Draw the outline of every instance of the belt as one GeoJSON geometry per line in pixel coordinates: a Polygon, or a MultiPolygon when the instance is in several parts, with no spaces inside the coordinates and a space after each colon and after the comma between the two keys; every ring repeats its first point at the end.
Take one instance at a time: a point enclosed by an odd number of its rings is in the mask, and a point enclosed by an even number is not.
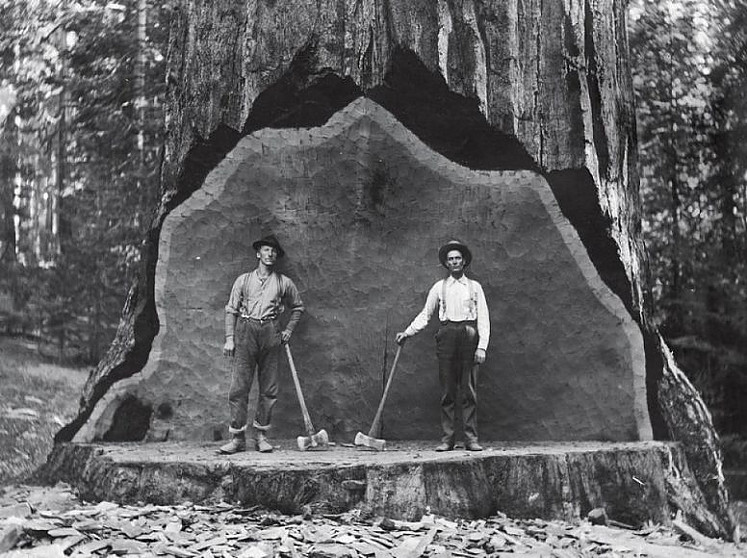
{"type": "Polygon", "coordinates": [[[441,325],[451,325],[449,324],[458,325],[463,325],[476,326],[476,320],[472,320],[454,321],[445,320],[440,322],[441,325]]]}
{"type": "Polygon", "coordinates": [[[267,317],[263,318],[255,318],[243,315],[239,316],[243,320],[244,320],[263,325],[265,324],[275,322],[276,318],[267,317]]]}

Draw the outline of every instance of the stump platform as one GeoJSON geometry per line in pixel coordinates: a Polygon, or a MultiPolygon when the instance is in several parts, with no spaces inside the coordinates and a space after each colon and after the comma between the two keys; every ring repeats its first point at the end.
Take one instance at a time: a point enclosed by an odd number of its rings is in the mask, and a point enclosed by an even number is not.
{"type": "Polygon", "coordinates": [[[670,510],[667,498],[667,478],[674,466],[679,472],[687,468],[678,445],[658,442],[608,443],[591,442],[535,443],[488,443],[484,452],[468,452],[458,448],[452,452],[436,453],[432,442],[390,442],[386,451],[380,453],[339,444],[326,451],[297,451],[294,441],[274,441],[277,450],[269,455],[251,451],[223,457],[214,453],[220,442],[81,444],[69,443],[56,445],[38,476],[45,482],[67,481],[77,489],[82,499],[93,501],[107,500],[122,503],[146,502],[164,504],[228,501],[250,506],[258,505],[290,514],[299,513],[307,506],[318,513],[337,513],[356,508],[367,514],[414,520],[428,511],[448,517],[483,517],[501,511],[513,517],[534,517],[571,520],[585,515],[591,508],[604,507],[611,518],[636,525],[647,521],[668,522],[670,510]]]}
{"type": "Polygon", "coordinates": [[[432,442],[389,442],[386,451],[378,452],[338,444],[325,451],[297,451],[294,441],[273,441],[277,449],[269,455],[251,451],[224,457],[214,452],[221,442],[187,442],[88,444],[65,443],[56,446],[38,475],[46,482],[66,481],[78,490],[81,498],[90,501],[108,500],[123,503],[149,502],[159,504],[226,501],[249,506],[257,505],[289,514],[299,513],[307,506],[316,513],[338,513],[357,508],[364,514],[411,520],[419,519],[427,511],[447,517],[486,517],[499,510],[513,517],[534,517],[571,520],[586,515],[591,508],[605,507],[610,518],[636,525],[648,520],[667,523],[670,514],[665,480],[675,466],[680,471],[687,467],[677,444],[657,442],[607,443],[591,442],[533,443],[486,443],[484,452],[468,452],[458,447],[452,452],[436,453],[432,442]]]}

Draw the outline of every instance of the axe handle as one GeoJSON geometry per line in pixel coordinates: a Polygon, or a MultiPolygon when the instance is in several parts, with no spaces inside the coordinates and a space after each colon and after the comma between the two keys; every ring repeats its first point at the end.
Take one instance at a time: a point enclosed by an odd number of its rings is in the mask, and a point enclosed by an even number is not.
{"type": "Polygon", "coordinates": [[[399,358],[402,349],[402,345],[398,345],[396,353],[385,387],[384,391],[368,435],[373,438],[377,433],[379,429],[382,413],[388,394],[399,358]]]}
{"type": "Polygon", "coordinates": [[[296,391],[301,409],[306,430],[309,436],[313,436],[314,431],[310,416],[307,408],[305,402],[298,377],[298,375],[290,349],[289,344],[285,343],[285,348],[289,363],[290,368],[296,391]]]}

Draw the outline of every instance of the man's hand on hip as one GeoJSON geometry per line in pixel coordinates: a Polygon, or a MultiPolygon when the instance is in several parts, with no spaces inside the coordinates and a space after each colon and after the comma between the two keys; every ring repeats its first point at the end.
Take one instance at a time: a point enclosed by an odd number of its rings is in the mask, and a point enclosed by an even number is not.
{"type": "Polygon", "coordinates": [[[484,363],[486,357],[486,353],[485,349],[479,348],[475,351],[474,357],[474,361],[476,364],[480,364],[484,363]]]}
{"type": "Polygon", "coordinates": [[[224,356],[230,357],[234,356],[235,350],[235,346],[233,337],[227,338],[223,348],[223,352],[224,356]]]}

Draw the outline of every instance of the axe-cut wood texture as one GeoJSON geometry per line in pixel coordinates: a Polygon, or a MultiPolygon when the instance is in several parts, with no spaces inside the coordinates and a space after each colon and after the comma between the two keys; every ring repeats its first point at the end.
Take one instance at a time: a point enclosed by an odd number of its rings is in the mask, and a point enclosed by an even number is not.
{"type": "MultiPolygon", "coordinates": [[[[100,438],[116,426],[116,411],[124,400],[135,399],[151,408],[168,407],[171,413],[151,417],[147,439],[213,439],[213,433],[224,431],[227,418],[224,404],[230,381],[230,361],[220,358],[225,304],[234,278],[257,260],[249,244],[270,230],[278,234],[288,255],[282,266],[301,289],[307,310],[293,337],[293,354],[303,365],[304,396],[319,428],[326,428],[334,439],[351,439],[357,430],[367,432],[381,399],[382,371],[390,368],[396,348],[393,338],[422,307],[428,288],[445,273],[437,258],[438,245],[453,236],[466,240],[476,256],[470,272],[480,281],[490,302],[493,341],[480,380],[480,433],[486,440],[636,440],[652,438],[645,393],[645,359],[642,333],[617,296],[601,280],[570,222],[564,218],[544,177],[532,171],[471,171],[432,151],[378,104],[363,96],[347,105],[323,126],[299,130],[265,129],[245,137],[211,173],[201,188],[168,215],[161,231],[155,295],[161,327],[146,366],[136,375],[111,387],[77,438],[82,441],[100,438]]],[[[408,343],[387,401],[380,438],[439,439],[439,386],[432,327],[408,343]]],[[[283,382],[273,422],[276,436],[297,436],[300,424],[291,374],[283,358],[283,382]]]]}

